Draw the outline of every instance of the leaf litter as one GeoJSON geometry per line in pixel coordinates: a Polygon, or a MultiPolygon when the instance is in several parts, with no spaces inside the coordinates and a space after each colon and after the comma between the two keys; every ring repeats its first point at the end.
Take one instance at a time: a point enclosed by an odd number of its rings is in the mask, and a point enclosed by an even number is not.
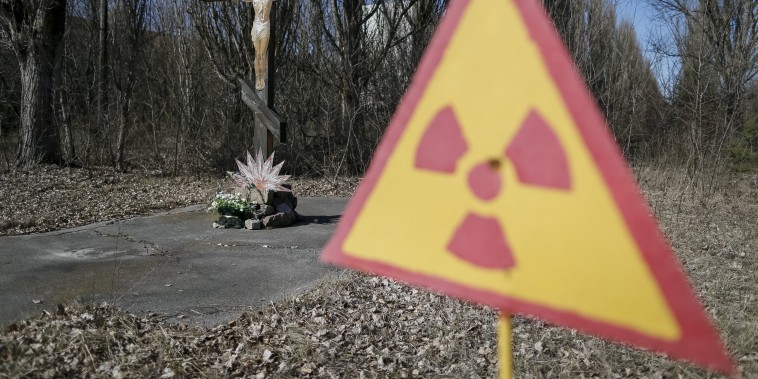
{"type": "MultiPolygon", "coordinates": [[[[17,170],[0,173],[0,236],[44,232],[139,216],[190,205],[208,204],[216,192],[235,187],[230,180],[209,175],[157,176],[148,171],[119,172],[111,168],[101,167],[83,169],[58,167],[53,165],[41,165],[28,170],[17,170]]],[[[359,178],[338,178],[331,181],[301,178],[288,180],[297,196],[351,196],[359,178]]]]}
{"type": "MultiPolygon", "coordinates": [[[[61,305],[36,317],[10,325],[0,335],[0,377],[216,377],[423,378],[497,378],[497,311],[407,286],[392,280],[345,271],[309,292],[275,302],[260,310],[249,310],[234,321],[209,329],[168,321],[164,315],[131,315],[105,304],[77,304],[61,305]]],[[[717,191],[706,195],[690,188],[683,175],[642,167],[636,174],[654,211],[737,364],[740,377],[758,379],[758,241],[755,222],[758,209],[758,175],[732,178],[717,191]]],[[[513,348],[516,378],[715,378],[721,376],[649,353],[534,320],[516,316],[513,325],[513,348]]],[[[307,185],[333,192],[335,185],[314,180],[307,185]]],[[[343,183],[357,183],[356,179],[345,179],[343,183]]]]}

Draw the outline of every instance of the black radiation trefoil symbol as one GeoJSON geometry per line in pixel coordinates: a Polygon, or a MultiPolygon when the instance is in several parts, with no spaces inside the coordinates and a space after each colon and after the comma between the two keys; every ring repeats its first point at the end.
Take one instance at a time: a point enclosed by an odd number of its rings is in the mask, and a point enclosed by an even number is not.
{"type": "MultiPolygon", "coordinates": [[[[532,109],[521,123],[519,131],[500,156],[478,163],[468,171],[468,187],[480,201],[490,201],[499,195],[503,186],[500,169],[502,159],[509,159],[515,168],[519,182],[525,185],[536,186],[564,191],[570,190],[572,185],[565,152],[557,137],[538,111],[532,109]]],[[[516,264],[511,248],[500,222],[497,218],[483,216],[470,212],[460,223],[446,248],[453,254],[475,265],[492,269],[510,269],[516,264]]],[[[459,160],[469,149],[457,116],[451,106],[446,106],[438,112],[425,131],[417,150],[415,160],[415,166],[420,169],[448,175],[457,173],[459,160]]]]}

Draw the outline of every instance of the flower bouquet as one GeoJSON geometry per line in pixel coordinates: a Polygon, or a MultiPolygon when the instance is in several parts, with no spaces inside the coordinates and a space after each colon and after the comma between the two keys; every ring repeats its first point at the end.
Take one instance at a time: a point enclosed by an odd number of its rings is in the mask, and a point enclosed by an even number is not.
{"type": "Polygon", "coordinates": [[[220,216],[233,216],[238,217],[243,220],[252,217],[253,209],[253,205],[247,199],[235,194],[221,193],[217,193],[207,211],[216,211],[220,216]]]}
{"type": "Polygon", "coordinates": [[[289,187],[284,182],[291,176],[279,174],[284,162],[273,165],[274,154],[265,159],[260,149],[255,158],[247,151],[247,164],[235,159],[239,173],[227,172],[238,188],[235,194],[223,193],[217,193],[208,209],[222,215],[213,226],[219,228],[235,228],[244,227],[254,230],[264,228],[275,228],[288,226],[296,221],[297,215],[294,210],[297,205],[297,199],[289,187]]]}

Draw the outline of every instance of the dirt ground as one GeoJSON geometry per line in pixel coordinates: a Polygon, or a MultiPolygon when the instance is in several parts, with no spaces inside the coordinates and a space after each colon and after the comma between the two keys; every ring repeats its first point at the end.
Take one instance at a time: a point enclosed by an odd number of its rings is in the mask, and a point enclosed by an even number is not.
{"type": "MultiPolygon", "coordinates": [[[[104,304],[65,304],[52,309],[36,318],[11,325],[0,334],[0,377],[229,377],[394,377],[496,378],[496,311],[405,286],[390,280],[347,272],[310,292],[272,304],[261,311],[244,313],[235,321],[208,330],[165,322],[161,315],[140,316],[127,314],[104,304]]],[[[634,169],[649,203],[736,362],[741,378],[758,378],[758,192],[758,174],[720,175],[711,186],[689,179],[682,171],[643,165],[634,169]]],[[[193,203],[204,203],[225,183],[219,179],[198,177],[161,178],[144,173],[120,174],[107,169],[80,170],[45,167],[33,172],[11,172],[0,174],[0,233],[6,235],[44,231],[143,214],[193,203]]],[[[517,316],[514,321],[513,342],[516,378],[708,378],[720,376],[663,357],[517,316]]],[[[355,179],[292,181],[297,196],[325,196],[350,195],[359,180],[355,179]]]]}

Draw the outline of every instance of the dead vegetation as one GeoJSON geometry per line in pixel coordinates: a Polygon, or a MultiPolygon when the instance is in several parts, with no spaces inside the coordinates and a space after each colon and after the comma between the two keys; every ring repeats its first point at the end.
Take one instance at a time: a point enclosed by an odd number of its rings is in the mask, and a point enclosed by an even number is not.
{"type": "MultiPolygon", "coordinates": [[[[129,315],[106,305],[76,305],[53,309],[37,318],[11,325],[0,336],[0,377],[338,377],[436,377],[457,378],[496,377],[496,312],[380,278],[346,273],[305,294],[269,305],[261,311],[249,311],[230,323],[209,329],[165,323],[162,316],[129,315]]],[[[754,226],[758,212],[758,174],[723,177],[707,191],[678,171],[645,166],[637,168],[637,176],[654,211],[733,356],[743,378],[758,378],[758,232],[754,226]]],[[[517,317],[514,323],[514,356],[517,378],[710,378],[721,377],[666,358],[527,319],[517,317]]],[[[312,192],[345,187],[346,182],[326,185],[313,181],[312,192]]]]}
{"type": "MultiPolygon", "coordinates": [[[[209,175],[183,176],[164,176],[162,171],[135,170],[128,172],[121,172],[111,168],[103,167],[81,169],[63,168],[52,165],[41,165],[28,170],[14,170],[0,174],[0,235],[12,235],[43,232],[144,215],[189,205],[209,203],[215,192],[229,186],[230,181],[209,175]]],[[[332,180],[298,179],[290,181],[296,194],[300,196],[350,196],[358,178],[339,178],[332,180]]]]}

